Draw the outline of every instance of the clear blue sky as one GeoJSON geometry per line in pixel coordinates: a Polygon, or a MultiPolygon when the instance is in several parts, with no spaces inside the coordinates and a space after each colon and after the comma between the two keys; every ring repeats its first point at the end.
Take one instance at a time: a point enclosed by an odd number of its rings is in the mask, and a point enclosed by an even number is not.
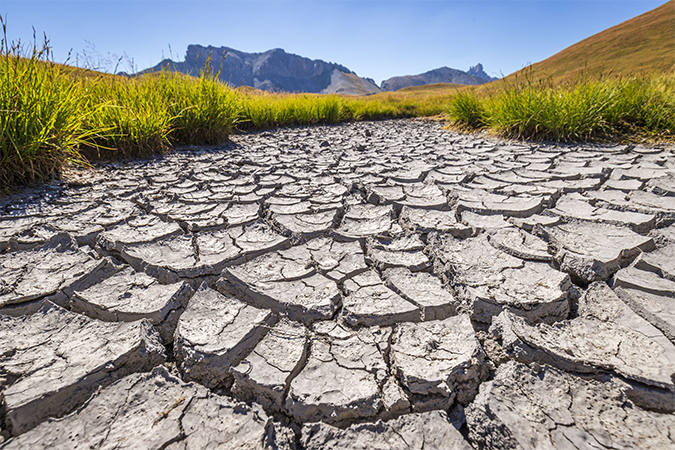
{"type": "MultiPolygon", "coordinates": [[[[175,60],[182,60],[188,44],[226,46],[248,52],[261,52],[275,47],[306,57],[339,63],[361,76],[374,78],[378,82],[393,76],[416,74],[444,66],[464,70],[480,62],[490,75],[509,74],[531,63],[540,61],[585,38],[664,4],[665,0],[613,0],[429,1],[292,1],[288,0],[206,1],[16,1],[0,0],[0,13],[8,22],[8,39],[32,40],[32,26],[39,35],[48,34],[56,61],[63,62],[72,48],[73,55],[89,55],[89,61],[95,61],[96,51],[104,62],[109,54],[121,55],[125,53],[133,60],[138,70],[152,66],[172,53],[175,60]]],[[[128,64],[123,64],[118,70],[129,70],[128,64]]]]}

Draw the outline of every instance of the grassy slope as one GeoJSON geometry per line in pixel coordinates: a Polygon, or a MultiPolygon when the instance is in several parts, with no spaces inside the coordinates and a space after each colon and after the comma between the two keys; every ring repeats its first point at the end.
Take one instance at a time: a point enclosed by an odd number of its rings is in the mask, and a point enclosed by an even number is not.
{"type": "Polygon", "coordinates": [[[653,10],[596,34],[575,44],[547,59],[508,76],[506,81],[513,81],[519,77],[528,77],[535,80],[551,77],[555,82],[571,80],[585,71],[591,76],[608,75],[630,75],[652,73],[662,74],[672,73],[675,68],[675,0],[671,1],[653,10]]]}
{"type": "Polygon", "coordinates": [[[395,91],[387,91],[365,97],[362,97],[364,101],[382,105],[393,105],[405,116],[433,116],[445,113],[449,100],[457,93],[467,89],[471,89],[473,86],[444,83],[434,84],[408,87],[395,91]]]}
{"type": "Polygon", "coordinates": [[[437,83],[433,84],[429,84],[420,86],[414,86],[402,88],[394,92],[401,94],[428,93],[442,93],[445,91],[449,91],[451,92],[457,89],[466,87],[467,85],[456,84],[448,83],[437,83]]]}
{"type": "Polygon", "coordinates": [[[371,105],[371,108],[380,107],[388,107],[397,112],[389,117],[399,117],[432,116],[441,114],[445,111],[448,101],[457,90],[454,88],[440,87],[435,89],[414,89],[391,92],[382,92],[364,97],[355,97],[354,100],[360,100],[365,104],[371,105]]]}

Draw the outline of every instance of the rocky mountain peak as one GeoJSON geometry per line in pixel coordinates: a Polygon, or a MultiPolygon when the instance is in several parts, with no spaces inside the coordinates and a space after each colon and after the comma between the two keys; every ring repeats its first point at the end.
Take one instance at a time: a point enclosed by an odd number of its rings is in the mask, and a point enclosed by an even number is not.
{"type": "Polygon", "coordinates": [[[428,85],[426,84],[447,83],[469,85],[473,85],[484,84],[492,79],[487,79],[456,69],[446,67],[442,67],[421,74],[393,77],[383,81],[380,88],[384,91],[395,91],[406,87],[428,85]]]}
{"type": "Polygon", "coordinates": [[[471,66],[467,72],[468,74],[473,75],[486,80],[489,81],[493,81],[499,79],[496,77],[492,77],[490,76],[485,72],[483,67],[481,63],[479,63],[475,66],[471,66]]]}
{"type": "Polygon", "coordinates": [[[166,69],[196,75],[210,63],[210,67],[219,71],[220,79],[235,86],[245,85],[268,91],[326,93],[369,94],[381,91],[372,81],[361,78],[344,66],[319,60],[314,60],[290,53],[280,48],[271,49],[261,53],[249,53],[226,47],[219,47],[196,45],[189,45],[183,63],[166,60],[146,71],[155,71],[166,69]],[[334,84],[339,80],[339,86],[334,84]]]}

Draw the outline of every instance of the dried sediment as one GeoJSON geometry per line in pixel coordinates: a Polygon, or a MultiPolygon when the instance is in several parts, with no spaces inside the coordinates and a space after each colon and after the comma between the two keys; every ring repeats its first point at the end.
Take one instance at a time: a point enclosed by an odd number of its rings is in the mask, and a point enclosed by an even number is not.
{"type": "Polygon", "coordinates": [[[473,404],[467,408],[466,415],[470,438],[479,449],[490,448],[496,449],[585,448],[671,448],[675,445],[670,434],[674,416],[645,410],[633,404],[628,397],[620,380],[612,377],[597,379],[576,376],[548,366],[532,369],[525,365],[514,361],[510,361],[499,367],[495,379],[481,385],[480,392],[473,404]]]}
{"type": "Polygon", "coordinates": [[[123,322],[147,319],[156,327],[163,341],[170,344],[173,340],[173,336],[178,320],[194,291],[187,282],[182,281],[168,285],[162,285],[155,279],[144,273],[135,272],[132,268],[128,267],[108,278],[84,290],[74,292],[70,300],[70,307],[72,311],[86,314],[90,317],[109,322],[123,322]]]}
{"type": "Polygon", "coordinates": [[[468,450],[472,448],[464,439],[457,429],[449,422],[446,414],[440,410],[424,413],[413,413],[388,422],[379,422],[353,425],[343,430],[323,423],[307,424],[302,431],[302,442],[306,450],[321,450],[325,449],[338,450],[416,450],[450,448],[460,450],[468,450]]]}
{"type": "Polygon", "coordinates": [[[160,342],[159,337],[146,320],[132,322],[110,323],[97,321],[65,310],[45,300],[42,308],[34,314],[17,317],[0,316],[0,330],[3,337],[1,352],[3,356],[0,366],[2,377],[2,405],[12,434],[20,435],[50,417],[59,417],[71,411],[81,404],[97,389],[133,372],[149,370],[165,361],[165,351],[160,342]]]}
{"type": "MultiPolygon", "coordinates": [[[[487,323],[503,309],[508,309],[533,321],[552,322],[566,318],[569,313],[568,291],[572,285],[569,275],[553,268],[544,262],[530,261],[513,256],[489,244],[500,238],[492,239],[483,234],[478,237],[460,240],[448,235],[434,234],[430,238],[432,248],[440,262],[436,271],[450,280],[459,297],[466,305],[474,320],[487,323]]],[[[529,259],[529,255],[514,251],[516,253],[529,259]]]]}
{"type": "Polygon", "coordinates": [[[67,300],[74,290],[86,288],[115,271],[114,267],[108,259],[95,259],[80,249],[72,236],[66,233],[59,233],[51,238],[42,246],[29,251],[21,252],[11,252],[0,255],[0,274],[2,275],[0,283],[0,306],[15,305],[50,296],[54,301],[61,303],[67,300]]]}
{"type": "Polygon", "coordinates": [[[403,386],[410,394],[414,411],[423,411],[437,409],[449,410],[455,401],[466,404],[475,396],[479,384],[487,375],[488,367],[485,363],[485,354],[476,337],[468,315],[462,315],[439,321],[432,321],[416,324],[406,323],[398,325],[392,339],[392,348],[391,359],[393,368],[397,373],[403,386]]]}
{"type": "Polygon", "coordinates": [[[204,447],[305,449],[326,448],[675,448],[675,332],[674,323],[675,149],[619,145],[557,145],[502,142],[482,137],[457,135],[428,122],[398,120],[288,129],[241,135],[221,148],[182,150],[161,159],[97,166],[95,178],[79,177],[77,184],[53,183],[0,200],[0,442],[1,448],[54,448],[99,447],[188,449],[204,447]]]}
{"type": "Polygon", "coordinates": [[[174,353],[186,380],[195,380],[210,388],[228,386],[232,381],[230,367],[239,363],[265,335],[267,328],[275,322],[276,318],[270,310],[256,308],[230,296],[225,296],[203,284],[191,299],[177,326],[175,333],[174,353]]]}
{"type": "Polygon", "coordinates": [[[377,327],[363,328],[356,332],[332,323],[321,322],[316,325],[317,338],[312,340],[306,364],[291,382],[285,402],[285,408],[296,421],[301,423],[322,421],[322,422],[344,424],[351,420],[375,417],[385,406],[381,387],[388,377],[387,365],[384,358],[388,350],[390,329],[377,327]]]}
{"type": "Polygon", "coordinates": [[[274,444],[274,428],[260,407],[252,407],[209,393],[207,389],[194,384],[186,384],[168,373],[164,367],[159,366],[150,373],[132,375],[98,392],[78,411],[61,419],[50,419],[32,430],[9,442],[2,448],[11,449],[70,449],[81,446],[127,449],[150,448],[191,449],[225,446],[232,449],[268,449],[274,444]]]}

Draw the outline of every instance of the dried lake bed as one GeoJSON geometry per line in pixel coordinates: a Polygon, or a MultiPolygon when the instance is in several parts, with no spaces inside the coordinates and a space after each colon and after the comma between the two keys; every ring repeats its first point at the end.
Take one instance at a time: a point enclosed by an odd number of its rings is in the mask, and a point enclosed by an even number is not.
{"type": "Polygon", "coordinates": [[[0,365],[2,448],[161,448],[402,449],[675,448],[675,148],[622,145],[521,143],[453,133],[430,121],[397,120],[278,130],[234,136],[232,143],[216,148],[188,149],[150,160],[106,164],[0,200],[0,365]]]}

